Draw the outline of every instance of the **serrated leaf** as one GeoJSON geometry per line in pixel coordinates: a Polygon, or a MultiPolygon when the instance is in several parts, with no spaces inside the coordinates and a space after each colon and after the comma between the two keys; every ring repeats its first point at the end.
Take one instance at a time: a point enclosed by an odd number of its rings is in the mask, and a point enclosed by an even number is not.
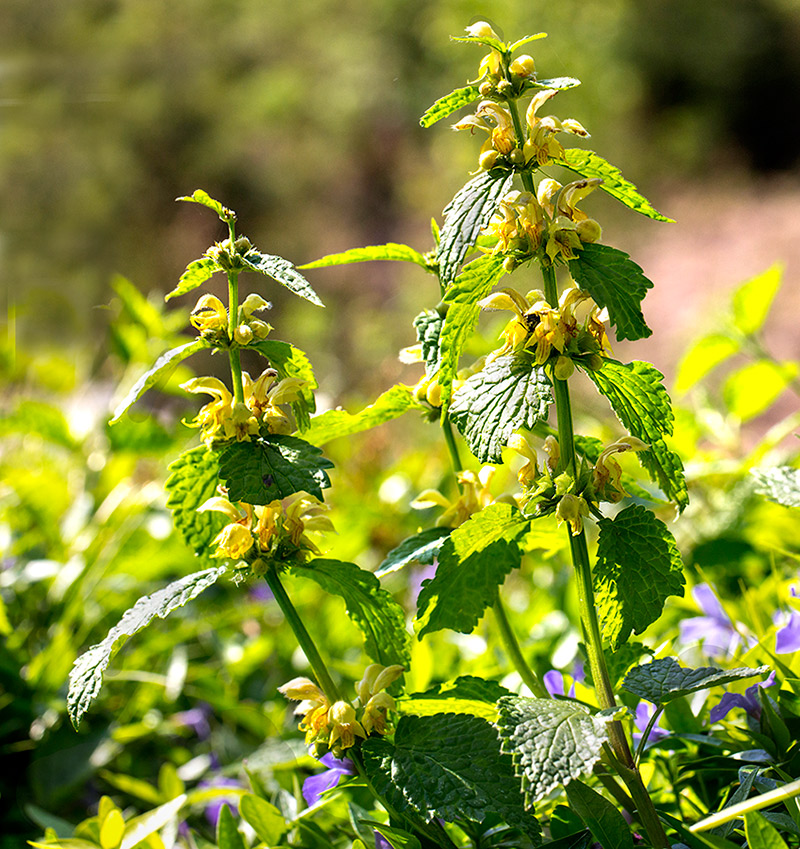
{"type": "Polygon", "coordinates": [[[509,49],[505,43],[498,39],[490,36],[451,36],[450,40],[455,42],[464,43],[475,43],[487,46],[501,53],[506,53],[509,49]]]}
{"type": "Polygon", "coordinates": [[[590,830],[598,842],[607,849],[633,849],[633,838],[629,827],[620,811],[611,802],[582,782],[576,779],[565,786],[570,807],[581,819],[590,830]]]}
{"type": "Polygon", "coordinates": [[[797,363],[791,361],[780,363],[767,360],[759,360],[748,364],[729,375],[723,386],[723,399],[730,412],[742,422],[748,421],[766,411],[796,377],[800,371],[797,363]]]}
{"type": "Polygon", "coordinates": [[[586,373],[609,402],[620,421],[632,434],[650,445],[650,450],[637,452],[637,459],[670,500],[675,501],[681,511],[688,505],[688,495],[681,461],[677,454],[668,448],[662,436],[672,434],[674,417],[669,397],[662,383],[663,375],[649,363],[637,361],[626,364],[610,359],[604,359],[601,369],[593,371],[587,369],[586,373]]]}
{"type": "Polygon", "coordinates": [[[370,261],[396,261],[411,262],[427,268],[427,263],[423,255],[409,246],[397,243],[388,243],[383,245],[355,248],[343,252],[327,255],[317,260],[298,266],[301,270],[335,266],[370,261]]]}
{"type": "Polygon", "coordinates": [[[366,407],[357,413],[349,413],[344,410],[330,410],[311,419],[309,428],[303,434],[303,438],[316,445],[321,445],[340,437],[347,436],[371,429],[396,418],[411,410],[422,410],[427,409],[414,398],[412,388],[402,384],[397,384],[379,396],[374,403],[366,407]]]}
{"type": "Polygon", "coordinates": [[[787,507],[800,507],[800,469],[786,466],[763,469],[752,469],[750,473],[756,482],[756,492],[765,496],[770,500],[787,507]]]}
{"type": "Polygon", "coordinates": [[[330,480],[325,470],[332,467],[333,463],[322,455],[322,451],[299,437],[274,434],[266,438],[234,443],[221,450],[219,457],[219,478],[228,489],[228,496],[231,501],[242,501],[250,504],[265,505],[276,499],[282,499],[301,491],[307,492],[322,501],[322,489],[330,486],[330,480]]]}
{"type": "Polygon", "coordinates": [[[560,786],[591,772],[593,765],[600,759],[603,743],[607,741],[607,720],[592,716],[583,705],[569,700],[537,699],[513,696],[500,699],[498,703],[500,718],[497,724],[501,739],[503,751],[512,755],[517,774],[521,779],[527,808],[560,786]]]}
{"type": "Polygon", "coordinates": [[[424,582],[418,598],[417,622],[421,627],[418,635],[420,639],[426,634],[446,628],[464,633],[471,633],[487,607],[495,603],[499,587],[512,569],[520,565],[521,554],[517,542],[530,527],[530,520],[525,518],[515,506],[504,503],[498,503],[489,506],[452,531],[440,550],[438,568],[434,578],[424,582]]]}
{"type": "Polygon", "coordinates": [[[455,280],[462,262],[473,247],[481,231],[487,226],[495,211],[501,198],[511,186],[513,179],[513,172],[495,171],[483,172],[471,180],[457,193],[444,210],[444,222],[441,230],[437,256],[441,282],[446,287],[452,284],[455,280]]]}
{"type": "MultiPolygon", "coordinates": [[[[540,88],[563,90],[569,89],[580,85],[581,81],[576,78],[570,77],[559,77],[532,81],[533,86],[540,88]]],[[[562,164],[559,159],[559,164],[562,164]]]]}
{"type": "Polygon", "coordinates": [[[539,32],[534,34],[525,36],[511,44],[508,48],[509,54],[514,52],[523,46],[534,41],[548,37],[546,32],[539,32]]]}
{"type": "Polygon", "coordinates": [[[300,398],[291,404],[298,426],[303,431],[308,428],[311,416],[316,408],[314,392],[318,385],[312,366],[305,353],[289,343],[272,339],[265,339],[252,343],[246,347],[257,351],[267,358],[278,373],[278,378],[297,378],[304,381],[304,385],[300,389],[300,398]]]}
{"type": "Polygon", "coordinates": [[[204,206],[216,212],[221,220],[227,223],[236,220],[236,214],[221,203],[208,195],[204,190],[198,189],[193,192],[191,196],[183,196],[176,198],[176,201],[193,202],[204,206]]]}
{"type": "Polygon", "coordinates": [[[138,379],[122,401],[118,405],[109,423],[115,424],[127,410],[149,389],[164,381],[180,362],[198,351],[212,348],[212,343],[202,336],[192,341],[164,353],[148,371],[138,379]]]}
{"type": "Polygon", "coordinates": [[[246,270],[253,271],[268,276],[297,295],[320,307],[324,307],[324,305],[310,284],[291,262],[279,256],[263,254],[256,250],[252,250],[240,258],[246,270]]]}
{"type": "Polygon", "coordinates": [[[397,700],[397,709],[399,713],[423,716],[445,713],[469,714],[480,717],[494,723],[498,717],[496,703],[500,698],[513,694],[499,683],[471,676],[462,676],[452,681],[437,685],[422,693],[413,693],[397,700]]]}
{"type": "Polygon", "coordinates": [[[257,836],[269,846],[275,846],[288,829],[289,825],[285,821],[284,817],[276,807],[265,800],[253,794],[242,795],[239,806],[241,816],[254,830],[257,836]]]}
{"type": "Polygon", "coordinates": [[[640,194],[636,186],[621,175],[621,171],[593,151],[577,148],[572,148],[565,151],[565,160],[558,162],[583,177],[603,179],[602,189],[628,207],[652,219],[665,222],[674,223],[674,220],[658,212],[644,196],[640,194]]]}
{"type": "Polygon", "coordinates": [[[413,325],[416,331],[417,340],[421,347],[423,361],[425,362],[426,376],[431,378],[439,369],[441,359],[440,350],[440,339],[444,318],[439,312],[432,310],[425,310],[414,318],[413,325]]]}
{"type": "Polygon", "coordinates": [[[179,279],[178,285],[165,296],[165,301],[188,293],[201,285],[215,273],[224,269],[215,259],[204,257],[190,263],[179,279]]]}
{"type": "Polygon", "coordinates": [[[675,391],[680,394],[685,393],[715,368],[740,350],[740,343],[729,336],[721,334],[710,334],[701,338],[690,347],[679,364],[678,371],[675,382],[675,391]]]}
{"type": "Polygon", "coordinates": [[[401,569],[410,563],[417,562],[423,564],[431,564],[451,532],[451,528],[444,528],[434,527],[423,531],[405,540],[395,548],[391,550],[376,570],[375,574],[379,577],[401,569]]]}
{"type": "Polygon", "coordinates": [[[653,284],[643,273],[641,268],[624,252],[606,245],[586,243],[569,264],[569,270],[581,289],[589,293],[597,304],[608,309],[610,322],[616,327],[616,335],[619,340],[636,340],[650,336],[652,332],[645,322],[641,309],[641,302],[653,284]]]}
{"type": "Polygon", "coordinates": [[[671,657],[656,660],[630,669],[621,686],[629,692],[658,706],[691,693],[717,686],[723,686],[732,682],[769,673],[769,667],[763,666],[756,668],[741,667],[732,669],[723,669],[714,667],[688,668],[680,666],[676,659],[671,657]]]}
{"type": "Polygon", "coordinates": [[[765,323],[775,296],[779,290],[782,282],[783,268],[782,264],[775,264],[765,271],[743,284],[734,292],[732,300],[734,325],[745,336],[753,335],[760,331],[765,323]]]}
{"type": "Polygon", "coordinates": [[[410,661],[410,636],[406,630],[404,610],[381,585],[376,576],[352,563],[335,560],[316,559],[303,566],[294,567],[294,574],[313,580],[325,591],[344,599],[348,616],[364,635],[366,652],[374,661],[385,666],[399,664],[407,668],[410,661]]]}
{"type": "Polygon", "coordinates": [[[246,849],[242,836],[238,830],[233,816],[227,804],[223,804],[220,810],[217,825],[217,832],[216,836],[218,849],[246,849]]]}
{"type": "Polygon", "coordinates": [[[226,571],[225,567],[217,567],[198,572],[180,579],[148,596],[142,597],[122,617],[102,642],[91,647],[76,660],[70,673],[67,701],[68,712],[73,725],[77,728],[82,718],[100,691],[104,672],[112,658],[127,640],[145,627],[155,618],[165,619],[171,612],[187,603],[217,581],[226,571]]]}
{"type": "Polygon", "coordinates": [[[460,108],[474,101],[481,96],[477,85],[470,85],[456,90],[441,98],[431,105],[421,117],[419,122],[421,127],[428,128],[460,108]]]}
{"type": "Polygon", "coordinates": [[[748,846],[760,849],[788,849],[787,845],[776,828],[758,812],[752,811],[744,814],[744,820],[745,834],[748,846]]]}
{"type": "Polygon", "coordinates": [[[533,357],[526,353],[506,355],[487,362],[483,369],[470,377],[454,395],[449,408],[450,418],[466,440],[472,453],[483,463],[501,463],[502,451],[511,435],[519,429],[532,429],[536,423],[546,419],[552,399],[552,385],[545,372],[544,367],[533,365],[533,357]]]}
{"type": "Polygon", "coordinates": [[[397,725],[393,746],[387,739],[371,738],[363,744],[364,767],[379,795],[387,795],[392,802],[396,800],[401,812],[410,807],[428,820],[441,818],[447,821],[462,820],[481,823],[492,814],[498,814],[508,825],[518,827],[538,843],[541,831],[538,821],[523,810],[511,758],[501,754],[497,732],[490,723],[478,717],[460,714],[440,714],[432,716],[402,716],[397,725]]]}
{"type": "Polygon", "coordinates": [[[665,524],[644,507],[634,504],[625,508],[612,519],[600,519],[597,560],[593,573],[593,581],[598,609],[603,625],[604,636],[615,650],[626,641],[631,631],[640,633],[661,615],[666,598],[671,595],[682,596],[685,582],[681,558],[673,536],[665,524]]]}

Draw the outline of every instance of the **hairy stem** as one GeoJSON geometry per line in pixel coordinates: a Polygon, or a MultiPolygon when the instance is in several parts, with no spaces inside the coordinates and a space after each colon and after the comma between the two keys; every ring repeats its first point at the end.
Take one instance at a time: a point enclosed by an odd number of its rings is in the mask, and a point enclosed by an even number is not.
{"type": "Polygon", "coordinates": [[[237,326],[238,310],[238,271],[227,271],[229,298],[228,308],[229,314],[229,325],[228,329],[229,343],[228,349],[232,380],[234,403],[244,403],[244,397],[241,365],[239,348],[234,339],[234,333],[237,326]]]}
{"type": "Polygon", "coordinates": [[[545,687],[536,674],[527,662],[522,653],[519,644],[511,627],[503,604],[498,593],[498,596],[493,608],[503,645],[507,654],[523,681],[535,696],[539,698],[551,698],[545,687]]]}

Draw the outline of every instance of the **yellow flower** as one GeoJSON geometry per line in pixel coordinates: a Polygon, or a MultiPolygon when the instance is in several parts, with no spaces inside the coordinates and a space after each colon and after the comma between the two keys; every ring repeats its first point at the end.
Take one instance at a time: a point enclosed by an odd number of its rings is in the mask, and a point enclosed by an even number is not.
{"type": "Polygon", "coordinates": [[[294,545],[298,547],[319,554],[319,548],[305,535],[311,532],[334,531],[334,527],[329,517],[325,514],[329,508],[316,497],[305,492],[301,491],[283,500],[283,507],[285,516],[284,527],[294,545]]]}
{"type": "Polygon", "coordinates": [[[361,724],[363,728],[368,735],[374,730],[379,734],[385,734],[387,730],[387,715],[388,711],[396,709],[395,699],[385,692],[380,692],[370,698],[365,705],[363,714],[361,720],[361,724]]]}
{"type": "Polygon", "coordinates": [[[214,400],[201,408],[196,417],[190,424],[201,428],[203,440],[208,444],[216,439],[225,438],[225,429],[226,423],[232,414],[232,397],[226,386],[219,379],[212,377],[198,377],[181,384],[181,388],[190,393],[202,393],[210,395],[214,400]]]}
{"type": "Polygon", "coordinates": [[[295,715],[304,715],[299,725],[299,729],[305,732],[305,741],[308,745],[328,730],[328,716],[331,706],[327,698],[320,688],[308,678],[298,677],[277,688],[286,698],[300,702],[295,711],[295,715]]]}
{"type": "Polygon", "coordinates": [[[523,152],[526,164],[535,159],[538,164],[543,166],[553,159],[564,159],[564,147],[554,138],[557,133],[564,131],[583,137],[588,137],[588,133],[581,124],[573,119],[560,120],[554,116],[538,117],[537,112],[544,104],[558,92],[553,89],[542,89],[532,98],[526,113],[526,120],[528,128],[528,138],[523,147],[523,152]]]}
{"type": "Polygon", "coordinates": [[[509,448],[522,456],[525,460],[517,474],[520,485],[524,488],[532,487],[539,476],[536,452],[522,435],[515,433],[510,438],[507,444],[509,448]]]}
{"type": "Polygon", "coordinates": [[[213,295],[205,294],[198,301],[190,316],[190,323],[202,333],[209,332],[214,332],[227,327],[228,319],[227,310],[221,301],[213,295]]]}
{"type": "Polygon", "coordinates": [[[276,382],[277,371],[273,369],[266,369],[255,382],[247,372],[243,372],[243,383],[245,402],[258,421],[263,421],[268,425],[269,433],[289,434],[293,428],[290,418],[278,406],[295,401],[300,397],[300,390],[307,382],[298,378],[285,378],[276,382]]]}
{"type": "Polygon", "coordinates": [[[215,558],[226,558],[240,560],[251,549],[254,543],[254,537],[248,528],[238,522],[226,525],[211,543],[217,546],[216,550],[211,556],[215,558]]]}
{"type": "Polygon", "coordinates": [[[404,670],[402,666],[396,665],[385,667],[379,664],[372,664],[367,667],[361,681],[357,682],[356,689],[360,702],[364,709],[360,722],[368,735],[373,730],[380,734],[385,734],[387,729],[387,712],[396,708],[395,700],[388,694],[382,691],[403,674],[404,670]]]}
{"type": "Polygon", "coordinates": [[[567,493],[562,496],[556,508],[556,515],[559,525],[564,522],[568,523],[572,535],[576,536],[580,534],[583,528],[583,518],[590,515],[588,504],[583,497],[567,493]]]}
{"type": "Polygon", "coordinates": [[[354,746],[356,736],[366,739],[367,734],[360,722],[356,718],[355,709],[349,703],[340,700],[334,703],[328,711],[328,720],[330,727],[329,747],[333,747],[339,740],[342,750],[354,746]]]}
{"type": "Polygon", "coordinates": [[[649,445],[633,436],[624,436],[615,442],[611,443],[602,451],[596,462],[592,477],[593,487],[599,497],[612,503],[616,503],[628,495],[621,483],[622,469],[612,455],[632,451],[636,452],[649,449],[649,445]]]}
{"type": "Polygon", "coordinates": [[[493,466],[484,466],[477,475],[470,470],[459,472],[457,477],[461,487],[461,493],[456,500],[452,501],[436,490],[424,490],[410,505],[416,509],[425,509],[432,506],[445,507],[445,511],[436,522],[437,527],[458,527],[474,514],[493,502],[493,497],[489,490],[489,483],[496,470],[493,466]]]}

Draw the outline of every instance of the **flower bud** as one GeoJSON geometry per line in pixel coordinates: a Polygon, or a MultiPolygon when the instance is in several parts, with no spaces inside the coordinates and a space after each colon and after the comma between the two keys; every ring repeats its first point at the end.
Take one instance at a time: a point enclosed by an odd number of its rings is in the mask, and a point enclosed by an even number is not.
{"type": "Polygon", "coordinates": [[[246,324],[239,324],[234,331],[234,340],[241,345],[246,345],[252,341],[254,334],[250,326],[246,324]]]}
{"type": "Polygon", "coordinates": [[[513,87],[512,83],[507,80],[501,80],[497,86],[498,93],[504,96],[508,95],[513,92],[513,87]]]}
{"type": "Polygon", "coordinates": [[[535,72],[535,65],[534,60],[529,54],[523,54],[515,59],[511,64],[509,68],[510,73],[518,77],[526,78],[534,76],[535,72]]]}
{"type": "Polygon", "coordinates": [[[434,407],[440,407],[442,403],[441,398],[441,386],[435,378],[429,384],[426,391],[426,399],[429,404],[434,407]]]}
{"type": "Polygon", "coordinates": [[[590,218],[577,222],[576,229],[578,236],[583,243],[593,243],[599,240],[602,235],[602,229],[600,225],[596,220],[590,218]]]}
{"type": "Polygon", "coordinates": [[[495,82],[487,80],[480,84],[479,88],[479,92],[482,97],[486,97],[490,96],[494,93],[495,89],[495,82]]]}
{"type": "Polygon", "coordinates": [[[469,36],[477,38],[491,38],[499,40],[499,37],[488,22],[484,21],[479,21],[465,28],[469,36]]]}
{"type": "Polygon", "coordinates": [[[234,244],[234,247],[237,253],[241,255],[244,255],[250,251],[253,247],[251,243],[247,237],[242,236],[237,239],[234,244]]]}
{"type": "Polygon", "coordinates": [[[518,264],[517,260],[513,257],[509,256],[510,257],[506,257],[503,263],[503,270],[507,273],[511,273],[517,268],[518,264]]]}
{"type": "Polygon", "coordinates": [[[318,686],[312,681],[305,677],[297,677],[278,688],[279,692],[287,698],[295,701],[316,700],[320,701],[324,699],[324,695],[318,686]]]}
{"type": "Polygon", "coordinates": [[[574,373],[574,365],[572,360],[568,356],[560,355],[556,361],[554,372],[555,378],[559,380],[566,380],[574,373]]]}
{"type": "Polygon", "coordinates": [[[251,293],[244,300],[240,308],[242,315],[247,318],[250,318],[255,311],[259,311],[263,309],[271,309],[272,305],[258,294],[251,293]]]}
{"type": "Polygon", "coordinates": [[[494,150],[487,150],[479,156],[479,166],[481,170],[488,171],[492,169],[496,164],[498,157],[498,152],[494,150]]]}
{"type": "Polygon", "coordinates": [[[514,148],[509,155],[509,161],[512,165],[521,166],[525,164],[525,158],[523,152],[520,148],[514,148]]]}

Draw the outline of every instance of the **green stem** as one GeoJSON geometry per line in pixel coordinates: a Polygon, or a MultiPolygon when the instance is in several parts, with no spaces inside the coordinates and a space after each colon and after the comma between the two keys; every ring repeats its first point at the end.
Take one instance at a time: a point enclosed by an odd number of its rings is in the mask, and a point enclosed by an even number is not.
{"type": "Polygon", "coordinates": [[[310,664],[318,684],[331,703],[339,701],[341,697],[311,636],[305,627],[298,613],[281,582],[274,564],[270,564],[265,574],[265,579],[286,619],[293,631],[301,648],[310,664]]]}
{"type": "MultiPolygon", "coordinates": [[[[228,309],[229,313],[229,325],[228,329],[229,343],[228,349],[235,403],[244,403],[244,395],[239,346],[234,339],[234,333],[237,326],[238,314],[238,271],[227,271],[229,295],[228,309]]],[[[231,230],[232,238],[231,244],[233,244],[233,227],[232,222],[229,226],[231,230]]]]}
{"type": "Polygon", "coordinates": [[[507,654],[525,684],[536,697],[546,699],[551,698],[543,684],[527,662],[522,653],[518,642],[509,622],[506,611],[498,594],[493,610],[499,628],[501,639],[507,654]]]}
{"type": "MultiPolygon", "coordinates": [[[[441,426],[450,457],[454,472],[456,478],[463,468],[456,443],[452,425],[449,419],[449,416],[446,412],[442,417],[441,426]]],[[[461,488],[459,483],[459,489],[461,488]]]]}

